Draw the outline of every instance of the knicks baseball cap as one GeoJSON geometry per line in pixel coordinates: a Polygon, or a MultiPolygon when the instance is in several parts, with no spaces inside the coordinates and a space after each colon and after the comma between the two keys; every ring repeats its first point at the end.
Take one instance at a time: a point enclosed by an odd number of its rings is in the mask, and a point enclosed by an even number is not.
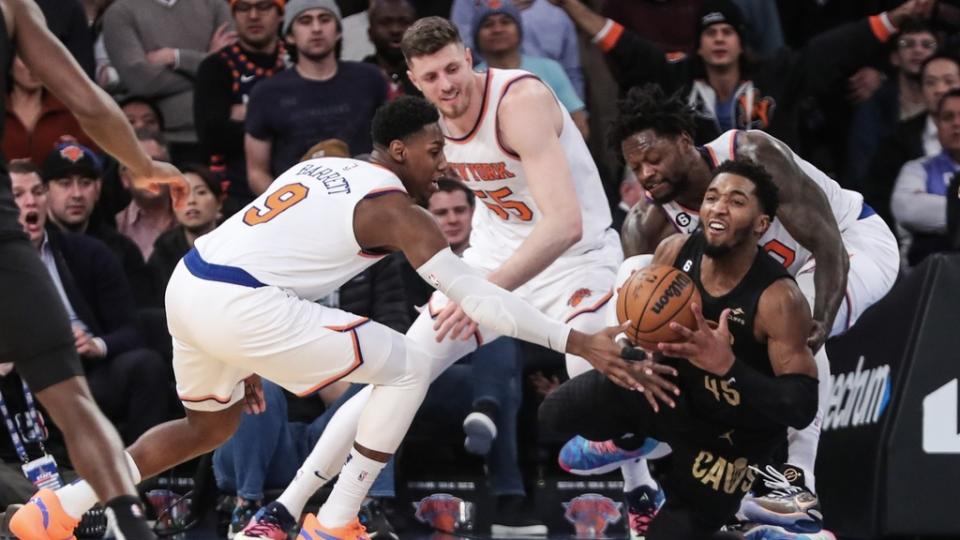
{"type": "Polygon", "coordinates": [[[739,7],[730,0],[706,0],[701,7],[697,21],[697,28],[698,44],[699,42],[699,36],[710,26],[715,24],[724,23],[730,24],[742,38],[744,33],[744,18],[742,12],[739,7]]]}
{"type": "Polygon", "coordinates": [[[292,0],[286,4],[284,12],[284,19],[282,32],[284,35],[288,34],[294,20],[303,12],[312,9],[323,9],[333,14],[339,25],[342,19],[340,9],[334,0],[292,0]]]}
{"type": "Polygon", "coordinates": [[[60,143],[46,158],[41,169],[41,178],[45,182],[58,178],[63,178],[72,174],[78,174],[92,178],[100,178],[102,174],[102,166],[100,158],[90,149],[82,145],[74,143],[60,143]]]}

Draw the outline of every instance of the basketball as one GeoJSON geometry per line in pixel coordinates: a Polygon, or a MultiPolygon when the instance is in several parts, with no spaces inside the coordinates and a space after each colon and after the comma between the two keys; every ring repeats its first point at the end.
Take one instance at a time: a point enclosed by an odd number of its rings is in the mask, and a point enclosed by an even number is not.
{"type": "Polygon", "coordinates": [[[620,289],[616,307],[618,319],[621,324],[628,320],[632,322],[625,334],[634,345],[650,350],[656,350],[656,343],[678,341],[681,337],[669,327],[669,322],[674,321],[689,328],[695,328],[696,323],[692,312],[689,307],[692,302],[701,303],[700,294],[692,278],[680,270],[669,266],[659,265],[651,265],[637,271],[629,277],[620,289]]]}

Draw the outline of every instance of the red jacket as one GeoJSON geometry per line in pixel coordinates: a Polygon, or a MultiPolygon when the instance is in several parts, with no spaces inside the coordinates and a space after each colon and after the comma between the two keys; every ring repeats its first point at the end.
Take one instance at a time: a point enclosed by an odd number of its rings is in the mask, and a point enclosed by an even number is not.
{"type": "Polygon", "coordinates": [[[51,94],[44,90],[40,115],[32,133],[28,133],[25,127],[11,109],[8,101],[3,135],[2,148],[4,157],[8,160],[27,157],[40,168],[45,158],[54,148],[61,136],[66,135],[74,137],[77,142],[99,153],[99,149],[81,128],[75,117],[64,105],[51,94]]]}

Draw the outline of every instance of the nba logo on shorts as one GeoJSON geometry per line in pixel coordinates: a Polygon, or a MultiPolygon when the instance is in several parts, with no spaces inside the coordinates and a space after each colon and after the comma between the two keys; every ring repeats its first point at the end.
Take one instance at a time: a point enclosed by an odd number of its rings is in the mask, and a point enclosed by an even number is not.
{"type": "Polygon", "coordinates": [[[588,493],[577,497],[568,502],[562,504],[565,510],[564,517],[573,524],[578,538],[596,538],[602,536],[609,525],[619,522],[622,516],[620,509],[622,504],[600,494],[588,493]]]}

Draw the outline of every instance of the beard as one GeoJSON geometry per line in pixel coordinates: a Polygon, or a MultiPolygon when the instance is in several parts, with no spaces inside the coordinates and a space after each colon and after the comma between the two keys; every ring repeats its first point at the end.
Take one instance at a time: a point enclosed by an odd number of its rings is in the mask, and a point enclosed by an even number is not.
{"type": "Polygon", "coordinates": [[[652,197],[655,204],[662,205],[674,201],[680,194],[686,191],[689,185],[689,180],[686,174],[675,177],[676,180],[669,178],[662,180],[671,188],[666,193],[658,197],[652,197]]]}
{"type": "Polygon", "coordinates": [[[704,255],[716,260],[722,260],[735,250],[738,249],[746,243],[754,243],[750,233],[751,227],[747,226],[740,229],[734,230],[731,239],[723,244],[711,244],[707,238],[704,247],[704,255]]]}
{"type": "Polygon", "coordinates": [[[722,259],[732,251],[733,246],[724,244],[718,245],[711,244],[709,241],[705,243],[704,250],[704,255],[713,259],[722,259]]]}

